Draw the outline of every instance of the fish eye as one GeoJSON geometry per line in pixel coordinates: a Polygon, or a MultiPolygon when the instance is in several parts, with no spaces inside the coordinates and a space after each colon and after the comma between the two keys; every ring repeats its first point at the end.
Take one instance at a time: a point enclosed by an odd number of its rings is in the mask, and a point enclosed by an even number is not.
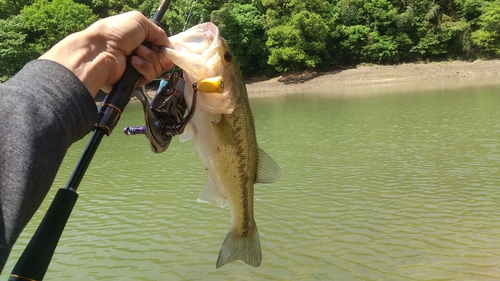
{"type": "Polygon", "coordinates": [[[231,52],[230,51],[226,51],[228,52],[225,52],[224,56],[224,60],[227,62],[231,62],[233,57],[231,52]]]}

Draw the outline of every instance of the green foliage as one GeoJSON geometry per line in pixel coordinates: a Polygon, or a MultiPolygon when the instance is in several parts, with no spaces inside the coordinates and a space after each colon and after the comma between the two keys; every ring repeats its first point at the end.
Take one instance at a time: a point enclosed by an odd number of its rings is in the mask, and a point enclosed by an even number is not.
{"type": "Polygon", "coordinates": [[[2,81],[13,75],[22,68],[25,63],[39,56],[57,42],[69,34],[82,29],[94,22],[97,18],[88,6],[76,3],[71,0],[54,0],[50,2],[46,0],[36,0],[33,4],[23,7],[19,14],[4,20],[0,20],[0,80],[2,81]]]}
{"type": "Polygon", "coordinates": [[[36,0],[32,5],[24,8],[21,12],[21,16],[28,29],[28,34],[27,41],[33,44],[34,48],[40,55],[56,43],[69,34],[83,29],[98,19],[94,14],[89,7],[82,4],[78,4],[70,0],[53,0],[51,3],[46,0],[36,0]]]}
{"type": "Polygon", "coordinates": [[[399,61],[399,54],[407,48],[411,41],[408,35],[404,33],[405,29],[412,26],[413,16],[411,7],[399,16],[397,8],[393,6],[391,2],[384,0],[363,1],[361,0],[340,0],[337,4],[338,21],[337,36],[341,38],[340,47],[340,52],[343,58],[343,62],[352,63],[367,62],[386,63],[399,61]]]}
{"type": "MultiPolygon", "coordinates": [[[[335,65],[366,63],[395,63],[419,60],[486,57],[494,58],[500,56],[500,0],[336,0],[173,0],[161,23],[169,35],[175,34],[196,24],[210,20],[215,22],[228,42],[245,75],[250,75],[274,70],[282,73],[315,69],[328,69],[335,65]]],[[[73,0],[0,0],[0,77],[7,77],[16,71],[27,61],[37,56],[69,33],[82,29],[100,17],[105,17],[131,10],[138,10],[148,17],[153,15],[159,4],[159,0],[73,0]]]]}
{"type": "MultiPolygon", "coordinates": [[[[81,1],[91,1],[90,9],[92,9],[93,13],[99,16],[99,18],[102,18],[122,13],[133,10],[138,10],[142,0],[78,0],[81,1]]],[[[157,2],[156,6],[159,4],[157,2]]]]}
{"type": "Polygon", "coordinates": [[[171,2],[168,10],[163,18],[162,23],[167,26],[167,34],[173,35],[178,33],[195,25],[209,20],[209,16],[201,3],[195,0],[179,0],[171,2]]]}
{"type": "Polygon", "coordinates": [[[268,35],[267,46],[270,47],[271,53],[268,60],[269,64],[275,67],[278,72],[287,72],[291,70],[298,70],[297,68],[305,61],[306,53],[299,46],[302,39],[300,35],[300,31],[292,27],[293,26],[280,25],[268,31],[268,35]]]}
{"type": "Polygon", "coordinates": [[[482,14],[481,9],[482,6],[486,4],[484,0],[455,0],[455,2],[460,11],[459,13],[464,20],[473,24],[474,24],[476,19],[482,14]]]}
{"type": "MultiPolygon", "coordinates": [[[[158,1],[156,0],[144,0],[138,7],[137,9],[144,15],[149,18],[151,18],[154,14],[158,7],[158,1]]],[[[93,0],[95,1],[97,0],[93,0]]]]}
{"type": "Polygon", "coordinates": [[[494,0],[496,1],[488,2],[482,9],[482,14],[478,17],[477,24],[479,27],[479,29],[472,32],[472,44],[475,49],[482,53],[486,56],[493,56],[500,55],[500,0],[494,0]]]}
{"type": "Polygon", "coordinates": [[[340,63],[358,63],[362,61],[361,59],[363,47],[367,45],[368,37],[370,33],[370,28],[366,26],[362,25],[352,25],[348,26],[344,25],[339,25],[337,28],[337,33],[341,39],[340,42],[340,55],[343,59],[340,63]]]}
{"type": "Polygon", "coordinates": [[[250,4],[226,4],[219,10],[212,12],[211,21],[218,25],[221,34],[226,40],[231,47],[233,55],[237,60],[244,75],[254,75],[260,73],[265,73],[267,70],[267,61],[268,55],[265,43],[266,39],[264,28],[262,24],[260,11],[254,6],[250,4]]]}
{"type": "Polygon", "coordinates": [[[22,8],[29,5],[34,1],[32,0],[0,0],[0,19],[6,19],[12,16],[18,15],[22,8]]]}
{"type": "Polygon", "coordinates": [[[0,26],[3,26],[0,30],[0,82],[4,81],[21,69],[24,64],[33,58],[34,52],[30,47],[25,45],[25,40],[27,36],[26,31],[26,26],[20,16],[13,16],[6,20],[0,19],[0,26]]]}
{"type": "Polygon", "coordinates": [[[334,9],[338,14],[337,31],[334,35],[341,47],[339,52],[343,54],[344,61],[357,63],[362,62],[390,63],[423,59],[439,59],[445,57],[472,57],[474,51],[471,36],[478,12],[478,5],[470,0],[437,0],[409,1],[399,2],[387,0],[339,0],[336,4],[334,9]]]}
{"type": "Polygon", "coordinates": [[[265,24],[268,28],[267,32],[268,38],[266,44],[270,52],[268,63],[272,66],[279,72],[283,72],[298,71],[304,69],[311,69],[324,66],[323,59],[328,59],[328,54],[326,46],[330,30],[328,25],[332,16],[328,2],[320,0],[302,1],[294,0],[284,3],[278,0],[267,0],[262,2],[267,11],[265,17],[265,24]]]}
{"type": "Polygon", "coordinates": [[[397,62],[398,56],[398,51],[397,49],[398,45],[396,41],[390,36],[384,35],[380,35],[376,30],[368,34],[368,44],[363,47],[361,51],[361,54],[365,61],[372,62],[384,63],[391,62],[397,62]]]}

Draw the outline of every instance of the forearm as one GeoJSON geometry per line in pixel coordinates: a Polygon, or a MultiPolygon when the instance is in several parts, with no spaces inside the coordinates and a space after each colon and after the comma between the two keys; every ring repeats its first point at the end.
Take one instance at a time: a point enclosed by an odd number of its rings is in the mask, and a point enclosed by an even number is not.
{"type": "Polygon", "coordinates": [[[3,131],[0,135],[0,271],[12,246],[22,230],[41,203],[52,183],[66,151],[70,145],[90,131],[97,120],[97,111],[93,98],[101,88],[109,89],[122,75],[126,66],[126,60],[130,59],[131,64],[141,75],[138,83],[143,84],[154,79],[174,65],[159,51],[157,47],[170,44],[164,31],[137,11],[100,20],[81,32],[70,35],[61,41],[35,61],[31,62],[13,78],[0,86],[0,127],[3,131]],[[150,49],[138,46],[145,41],[150,42],[154,48],[150,49]]]}
{"type": "Polygon", "coordinates": [[[69,146],[92,130],[94,124],[97,120],[97,112],[95,104],[86,88],[74,74],[55,62],[38,60],[30,63],[13,78],[0,86],[0,127],[4,131],[0,136],[0,271],[3,266],[13,244],[43,200],[51,186],[60,165],[69,146]]]}

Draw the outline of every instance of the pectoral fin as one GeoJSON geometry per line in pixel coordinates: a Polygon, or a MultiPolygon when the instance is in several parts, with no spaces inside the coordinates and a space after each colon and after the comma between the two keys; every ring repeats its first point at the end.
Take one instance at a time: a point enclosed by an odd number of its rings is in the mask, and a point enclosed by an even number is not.
{"type": "Polygon", "coordinates": [[[222,208],[226,206],[227,206],[227,204],[224,198],[224,195],[219,187],[218,189],[213,182],[209,176],[207,183],[202,191],[199,196],[197,200],[199,202],[205,203],[209,203],[222,208]]]}
{"type": "Polygon", "coordinates": [[[256,183],[272,183],[279,179],[281,172],[281,170],[277,163],[266,153],[262,149],[258,148],[258,165],[257,172],[256,183]]]}
{"type": "Polygon", "coordinates": [[[184,131],[180,136],[180,141],[183,142],[190,141],[188,140],[192,139],[195,133],[195,131],[194,133],[195,127],[190,123],[188,123],[184,129],[184,131]]]}

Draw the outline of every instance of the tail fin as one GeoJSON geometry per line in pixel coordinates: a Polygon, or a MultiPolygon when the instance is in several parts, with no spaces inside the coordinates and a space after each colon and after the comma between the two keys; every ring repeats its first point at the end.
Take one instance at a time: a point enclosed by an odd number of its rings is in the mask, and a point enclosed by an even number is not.
{"type": "Polygon", "coordinates": [[[237,260],[241,260],[250,265],[254,267],[258,267],[261,263],[262,257],[259,234],[255,225],[253,232],[246,237],[238,237],[234,235],[231,231],[228,232],[219,253],[218,259],[216,264],[216,268],[220,267],[227,263],[237,260]]]}

